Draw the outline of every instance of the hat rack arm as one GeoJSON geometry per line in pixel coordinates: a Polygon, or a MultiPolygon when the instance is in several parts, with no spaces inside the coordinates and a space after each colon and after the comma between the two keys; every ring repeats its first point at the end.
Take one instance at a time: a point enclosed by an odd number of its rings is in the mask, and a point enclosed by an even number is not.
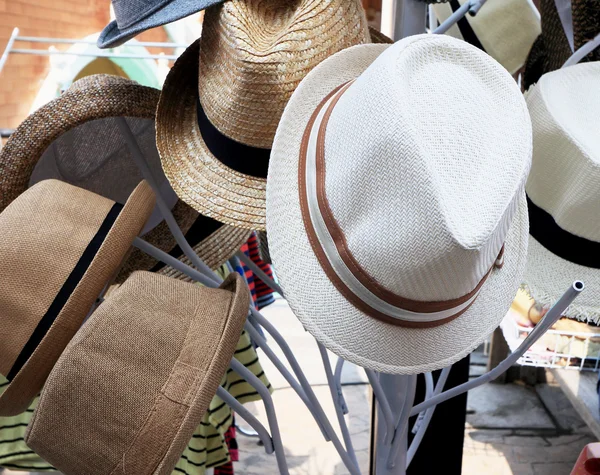
{"type": "Polygon", "coordinates": [[[517,349],[513,352],[494,369],[468,382],[455,387],[417,405],[412,408],[411,415],[415,415],[430,407],[434,406],[490,381],[495,379],[511,367],[524,353],[529,348],[558,320],[567,308],[584,289],[584,284],[580,281],[575,281],[529,334],[517,349]]]}
{"type": "Polygon", "coordinates": [[[334,377],[331,368],[330,360],[326,350],[319,342],[318,347],[322,360],[332,399],[338,422],[343,437],[346,450],[355,466],[358,472],[360,472],[359,466],[354,448],[352,442],[351,436],[346,423],[342,409],[337,402],[337,391],[335,385],[334,377]]]}
{"type": "Polygon", "coordinates": [[[441,24],[435,29],[434,29],[432,33],[437,34],[442,34],[446,32],[460,20],[465,17],[467,13],[474,15],[476,14],[487,0],[470,0],[462,5],[454,12],[441,24]]]}
{"type": "Polygon", "coordinates": [[[247,267],[266,285],[274,291],[278,293],[282,296],[284,296],[283,291],[279,285],[272,279],[253,261],[246,254],[241,251],[237,251],[235,255],[243,264],[247,267]]]}
{"type": "Polygon", "coordinates": [[[582,46],[569,57],[562,67],[563,68],[579,63],[583,58],[600,46],[600,34],[582,46]]]}
{"type": "Polygon", "coordinates": [[[266,429],[254,415],[241,403],[221,386],[218,387],[216,395],[220,398],[254,429],[263,444],[267,454],[272,454],[275,450],[273,442],[270,435],[266,429]]]}
{"type": "MultiPolygon", "coordinates": [[[[283,338],[270,323],[256,309],[250,308],[252,316],[269,333],[282,349],[292,368],[299,378],[307,398],[312,406],[308,406],[317,422],[323,425],[325,433],[333,443],[344,463],[352,475],[361,475],[354,468],[351,460],[341,444],[320,404],[289,347],[283,338]]],[[[133,242],[134,246],[151,256],[178,270],[194,280],[211,288],[219,286],[199,271],[188,266],[172,256],[136,236],[133,242]]],[[[255,342],[262,348],[279,369],[282,365],[255,328],[250,324],[245,327],[255,342]]]]}
{"type": "Polygon", "coordinates": [[[163,199],[156,181],[149,168],[132,131],[124,117],[117,117],[117,124],[136,163],[143,176],[155,192],[158,207],[173,236],[185,255],[196,268],[204,272],[213,283],[220,284],[220,279],[201,260],[189,244],[174,218],[169,208],[163,199]]]}
{"type": "Polygon", "coordinates": [[[377,375],[374,371],[365,368],[365,372],[370,383],[375,397],[382,412],[386,427],[386,432],[383,441],[384,444],[388,444],[392,441],[395,431],[394,420],[390,404],[384,392],[377,375]]]}
{"type": "Polygon", "coordinates": [[[340,406],[344,414],[347,414],[349,411],[343,394],[341,380],[343,366],[345,361],[342,357],[338,357],[334,373],[334,378],[336,390],[338,395],[337,402],[340,406]]]}
{"type": "Polygon", "coordinates": [[[249,370],[240,362],[234,358],[230,364],[232,369],[245,379],[261,396],[266,412],[269,425],[271,430],[273,445],[280,474],[285,475],[289,474],[279,427],[271,394],[269,390],[262,382],[262,381],[249,370]]]}

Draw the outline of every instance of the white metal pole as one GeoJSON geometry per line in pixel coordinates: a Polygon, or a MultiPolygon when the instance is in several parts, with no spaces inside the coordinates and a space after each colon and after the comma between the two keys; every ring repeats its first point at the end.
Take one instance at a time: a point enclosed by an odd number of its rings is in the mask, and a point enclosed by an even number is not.
{"type": "Polygon", "coordinates": [[[13,30],[5,48],[5,49],[0,57],[0,73],[1,73],[5,63],[11,51],[19,32],[19,29],[15,27],[13,30]]]}

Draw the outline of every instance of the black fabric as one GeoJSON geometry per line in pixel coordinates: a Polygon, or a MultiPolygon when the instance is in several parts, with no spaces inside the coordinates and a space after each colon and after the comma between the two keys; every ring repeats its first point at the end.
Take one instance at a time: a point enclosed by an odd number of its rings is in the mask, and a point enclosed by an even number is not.
{"type": "MultiPolygon", "coordinates": [[[[194,247],[220,228],[223,224],[209,217],[203,215],[199,215],[185,235],[185,237],[190,246],[194,247]]],[[[184,254],[179,245],[177,245],[169,251],[169,255],[178,259],[184,254]]],[[[149,272],[156,272],[166,266],[163,262],[158,262],[149,272]]]]}
{"type": "MultiPolygon", "coordinates": [[[[406,472],[407,475],[440,474],[449,475],[460,475],[462,471],[462,464],[467,402],[467,392],[442,403],[437,406],[428,428],[420,445],[413,459],[406,472]]],[[[469,377],[470,355],[453,364],[443,390],[450,389],[468,381],[469,377]]],[[[425,393],[425,384],[424,375],[418,375],[415,405],[423,401],[425,393]]],[[[433,378],[436,383],[442,370],[433,372],[433,378]]],[[[412,441],[414,434],[409,430],[408,437],[408,444],[412,441]]],[[[413,426],[417,416],[412,416],[409,427],[413,426]]]]}
{"type": "MultiPolygon", "coordinates": [[[[121,204],[115,203],[108,213],[99,229],[86,248],[76,265],[33,332],[28,341],[17,358],[6,379],[11,382],[34,352],[60,313],[88,269],[121,211],[123,207],[121,204]]],[[[86,311],[90,309],[81,309],[86,311]]]]}
{"type": "MultiPolygon", "coordinates": [[[[485,49],[479,40],[469,23],[469,22],[465,15],[464,17],[457,21],[457,25],[465,41],[485,52],[485,49]]],[[[449,2],[453,12],[456,12],[461,6],[458,0],[451,0],[449,2]]]]}
{"type": "Polygon", "coordinates": [[[561,258],[576,264],[592,268],[600,269],[600,242],[592,241],[587,239],[570,233],[559,226],[551,215],[544,210],[533,203],[529,197],[527,198],[530,226],[530,235],[536,239],[539,243],[549,251],[561,258]]]}
{"type": "Polygon", "coordinates": [[[203,109],[199,99],[197,101],[197,119],[200,132],[205,143],[208,149],[215,158],[228,167],[243,174],[259,178],[266,178],[271,150],[246,145],[236,141],[224,135],[210,122],[203,109]]]}

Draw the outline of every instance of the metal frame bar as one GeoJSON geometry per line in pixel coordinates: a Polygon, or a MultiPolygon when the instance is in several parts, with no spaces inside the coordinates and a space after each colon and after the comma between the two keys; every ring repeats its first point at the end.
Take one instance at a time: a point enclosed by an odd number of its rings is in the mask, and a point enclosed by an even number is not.
{"type": "Polygon", "coordinates": [[[564,68],[578,63],[586,56],[600,46],[600,34],[582,46],[570,56],[561,68],[564,68]]]}
{"type": "MultiPolygon", "coordinates": [[[[86,44],[95,45],[98,43],[93,40],[82,40],[62,38],[39,37],[21,36],[17,36],[16,41],[30,42],[35,43],[58,44],[86,44]]],[[[124,43],[129,47],[160,47],[172,49],[181,48],[186,48],[190,45],[181,43],[161,42],[143,42],[138,41],[134,42],[130,42],[124,43]]]]}
{"type": "Polygon", "coordinates": [[[96,53],[90,52],[91,53],[64,51],[60,51],[58,50],[54,51],[38,49],[12,49],[9,54],[23,54],[43,56],[53,56],[58,55],[87,57],[108,58],[137,59],[158,59],[175,60],[180,56],[176,55],[158,55],[148,54],[147,55],[139,54],[102,53],[100,52],[96,53]]]}
{"type": "Polygon", "coordinates": [[[19,32],[19,28],[15,27],[13,30],[5,48],[0,59],[0,73],[1,73],[9,55],[15,42],[19,32]]]}

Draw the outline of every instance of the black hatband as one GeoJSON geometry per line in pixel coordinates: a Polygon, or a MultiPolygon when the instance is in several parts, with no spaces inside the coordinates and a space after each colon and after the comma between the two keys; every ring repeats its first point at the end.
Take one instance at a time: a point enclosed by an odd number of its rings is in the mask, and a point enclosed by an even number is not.
{"type": "Polygon", "coordinates": [[[534,238],[546,249],[561,258],[579,265],[592,268],[600,269],[600,242],[592,241],[587,239],[570,233],[559,226],[551,215],[544,210],[533,203],[529,197],[527,198],[530,226],[530,235],[534,238]]]}
{"type": "MultiPolygon", "coordinates": [[[[40,321],[20,353],[11,369],[6,377],[9,382],[14,378],[29,359],[47,333],[87,271],[122,209],[123,205],[115,203],[108,213],[99,229],[84,251],[76,265],[40,321]]],[[[86,311],[90,309],[81,309],[86,311]]]]}
{"type": "Polygon", "coordinates": [[[200,132],[205,143],[208,149],[215,158],[228,167],[238,172],[255,177],[266,179],[271,149],[264,149],[243,144],[228,137],[223,134],[210,122],[203,109],[199,99],[197,101],[197,119],[200,132]]]}

